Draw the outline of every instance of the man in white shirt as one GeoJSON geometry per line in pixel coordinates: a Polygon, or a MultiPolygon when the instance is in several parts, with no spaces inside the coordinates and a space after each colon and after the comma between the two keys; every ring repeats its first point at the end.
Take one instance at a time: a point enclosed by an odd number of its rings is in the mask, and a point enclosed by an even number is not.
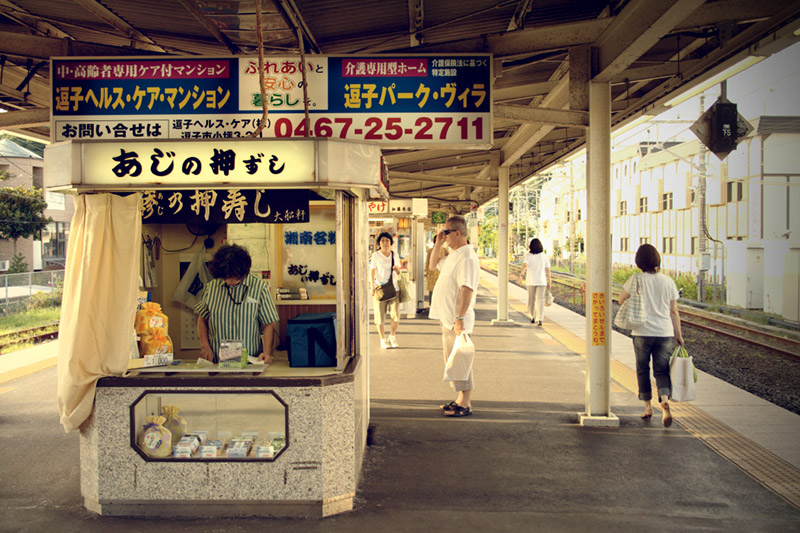
{"type": "MultiPolygon", "coordinates": [[[[440,273],[432,294],[429,318],[440,320],[441,325],[445,364],[458,336],[463,332],[472,335],[475,319],[474,309],[479,279],[479,260],[474,250],[467,242],[467,227],[465,219],[460,216],[453,216],[446,222],[445,229],[438,234],[431,256],[430,270],[438,269],[440,273]],[[450,250],[450,254],[440,259],[440,252],[445,240],[450,250]]],[[[472,415],[471,396],[473,388],[472,370],[466,381],[452,381],[451,384],[458,395],[457,399],[441,406],[444,416],[457,417],[472,415]]]]}

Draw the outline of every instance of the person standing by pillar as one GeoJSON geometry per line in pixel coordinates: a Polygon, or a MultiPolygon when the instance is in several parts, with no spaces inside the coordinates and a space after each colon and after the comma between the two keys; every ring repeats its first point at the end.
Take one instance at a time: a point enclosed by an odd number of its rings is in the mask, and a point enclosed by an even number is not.
{"type": "MultiPolygon", "coordinates": [[[[480,269],[477,255],[467,240],[467,227],[465,217],[455,216],[446,221],[445,229],[439,232],[432,252],[429,266],[431,270],[438,269],[440,273],[433,291],[429,318],[439,320],[441,324],[445,365],[458,335],[463,332],[472,335],[475,319],[474,307],[476,299],[480,269]],[[440,258],[441,247],[446,242],[451,252],[445,258],[440,258]]],[[[473,381],[473,372],[471,371],[466,381],[452,381],[451,385],[458,394],[457,399],[441,406],[444,416],[453,417],[467,416],[472,414],[471,397],[474,386],[473,381]]]]}

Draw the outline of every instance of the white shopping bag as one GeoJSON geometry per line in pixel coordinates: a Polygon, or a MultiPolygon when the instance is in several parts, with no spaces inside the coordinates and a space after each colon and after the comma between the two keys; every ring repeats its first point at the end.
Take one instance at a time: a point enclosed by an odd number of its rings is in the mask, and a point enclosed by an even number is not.
{"type": "Polygon", "coordinates": [[[456,340],[446,363],[443,380],[446,381],[464,381],[468,380],[471,370],[475,352],[474,344],[466,333],[461,333],[456,340]]]}
{"type": "Polygon", "coordinates": [[[672,387],[672,392],[671,399],[676,402],[695,401],[695,372],[692,358],[682,346],[678,346],[671,356],[669,365],[670,369],[670,376],[672,387]]]}

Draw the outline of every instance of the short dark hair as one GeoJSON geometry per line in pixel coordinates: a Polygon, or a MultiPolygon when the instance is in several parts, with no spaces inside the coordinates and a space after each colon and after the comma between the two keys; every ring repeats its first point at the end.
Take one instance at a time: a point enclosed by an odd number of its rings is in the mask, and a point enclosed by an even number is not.
{"type": "Polygon", "coordinates": [[[543,246],[541,242],[538,238],[535,238],[531,240],[529,247],[530,253],[534,254],[538,254],[543,252],[543,246]]]}
{"type": "Polygon", "coordinates": [[[209,265],[209,269],[213,277],[219,279],[236,278],[241,279],[245,277],[249,274],[252,263],[251,258],[247,250],[236,244],[228,245],[227,244],[220,247],[214,255],[209,265]]]}
{"type": "Polygon", "coordinates": [[[656,273],[660,268],[661,257],[659,253],[653,245],[649,244],[642,244],[638,249],[635,256],[635,262],[638,268],[640,268],[643,272],[656,273]]]}
{"type": "Polygon", "coordinates": [[[376,242],[379,246],[380,244],[381,239],[385,237],[389,239],[391,245],[392,243],[393,245],[393,238],[391,234],[387,232],[382,232],[377,236],[376,241],[376,242]]]}

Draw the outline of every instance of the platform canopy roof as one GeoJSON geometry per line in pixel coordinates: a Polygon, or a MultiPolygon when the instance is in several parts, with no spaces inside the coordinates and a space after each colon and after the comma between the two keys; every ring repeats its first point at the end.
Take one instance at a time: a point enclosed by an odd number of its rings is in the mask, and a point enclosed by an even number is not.
{"type": "MultiPolygon", "coordinates": [[[[509,168],[512,186],[582,147],[587,137],[579,116],[562,113],[566,109],[579,110],[585,80],[570,79],[570,59],[589,58],[591,79],[612,83],[612,124],[616,126],[659,111],[679,91],[696,86],[749,56],[770,55],[796,41],[800,32],[800,2],[776,0],[262,0],[264,50],[266,54],[299,54],[301,37],[306,54],[492,53],[494,58],[493,115],[493,150],[384,149],[389,168],[389,189],[392,197],[427,197],[430,205],[463,212],[496,196],[498,179],[490,171],[490,157],[509,168]]],[[[0,115],[0,128],[49,140],[50,56],[113,56],[154,54],[223,56],[257,54],[255,0],[0,0],[0,106],[9,112],[0,115]]]]}

